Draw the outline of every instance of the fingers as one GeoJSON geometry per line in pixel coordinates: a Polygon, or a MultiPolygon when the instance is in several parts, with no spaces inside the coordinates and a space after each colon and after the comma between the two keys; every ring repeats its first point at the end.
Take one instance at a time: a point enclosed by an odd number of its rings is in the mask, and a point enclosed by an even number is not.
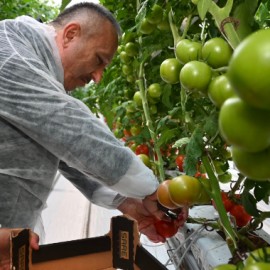
{"type": "Polygon", "coordinates": [[[37,250],[39,249],[39,237],[36,233],[32,232],[31,231],[30,238],[30,245],[32,249],[37,250]]]}

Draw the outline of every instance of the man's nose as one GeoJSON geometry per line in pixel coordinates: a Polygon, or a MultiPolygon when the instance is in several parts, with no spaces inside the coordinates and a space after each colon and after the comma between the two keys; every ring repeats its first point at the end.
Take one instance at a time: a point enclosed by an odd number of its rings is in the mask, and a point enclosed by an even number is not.
{"type": "Polygon", "coordinates": [[[104,70],[104,68],[100,68],[96,70],[97,71],[92,72],[91,76],[93,81],[96,83],[99,83],[101,81],[104,70]]]}

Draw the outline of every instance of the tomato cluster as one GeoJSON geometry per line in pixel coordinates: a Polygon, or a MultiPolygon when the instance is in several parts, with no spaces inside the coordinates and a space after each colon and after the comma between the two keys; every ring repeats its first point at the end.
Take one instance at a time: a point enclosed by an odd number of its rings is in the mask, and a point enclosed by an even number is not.
{"type": "Polygon", "coordinates": [[[205,178],[200,178],[200,179],[186,175],[182,175],[166,180],[161,183],[158,188],[157,193],[159,203],[165,207],[169,209],[174,209],[185,206],[191,206],[195,204],[206,204],[210,202],[210,198],[209,193],[211,191],[209,179],[205,178]]]}
{"type": "Polygon", "coordinates": [[[262,181],[270,179],[270,169],[268,165],[270,154],[270,128],[268,124],[270,113],[270,104],[269,83],[270,83],[268,71],[270,67],[268,54],[270,46],[269,30],[261,30],[248,36],[235,50],[230,61],[228,68],[228,77],[234,91],[237,96],[227,99],[221,107],[219,117],[219,125],[221,134],[228,144],[231,145],[233,161],[240,172],[247,177],[256,180],[262,181]]]}
{"type": "MultiPolygon", "coordinates": [[[[242,204],[241,203],[240,196],[239,194],[235,195],[234,196],[233,198],[229,197],[227,192],[222,191],[221,193],[222,199],[225,209],[230,215],[234,217],[237,227],[241,227],[245,226],[249,223],[252,218],[246,211],[242,204]]],[[[215,206],[215,204],[213,201],[213,205],[215,206]]]]}

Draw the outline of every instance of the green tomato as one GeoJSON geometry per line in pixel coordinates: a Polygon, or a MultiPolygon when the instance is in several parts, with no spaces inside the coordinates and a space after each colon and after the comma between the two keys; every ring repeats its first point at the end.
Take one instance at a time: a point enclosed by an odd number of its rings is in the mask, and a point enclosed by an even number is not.
{"type": "Polygon", "coordinates": [[[232,155],[232,160],[239,171],[245,176],[251,179],[257,180],[260,181],[268,181],[270,178],[270,168],[269,164],[270,156],[270,148],[268,148],[262,151],[253,153],[246,151],[245,151],[238,147],[234,146],[231,147],[232,155]]]}
{"type": "Polygon", "coordinates": [[[269,89],[270,81],[270,53],[269,55],[270,47],[270,28],[265,30],[260,30],[251,34],[241,42],[234,52],[228,68],[228,76],[237,94],[246,102],[252,106],[264,109],[270,109],[270,93],[269,89]]]}
{"type": "Polygon", "coordinates": [[[270,247],[263,247],[265,248],[260,248],[255,250],[251,252],[250,253],[245,261],[245,264],[246,266],[249,265],[259,262],[266,262],[270,263],[270,247]]]}
{"type": "Polygon", "coordinates": [[[126,52],[128,56],[134,57],[134,56],[138,55],[139,49],[138,50],[138,45],[136,43],[132,42],[128,42],[127,44],[126,42],[125,48],[125,52],[126,52]]]}
{"type": "Polygon", "coordinates": [[[137,125],[133,125],[135,126],[131,126],[130,131],[130,132],[132,136],[136,136],[140,134],[141,132],[141,127],[137,125]]]}
{"type": "Polygon", "coordinates": [[[180,81],[182,86],[187,89],[191,91],[195,91],[206,92],[208,86],[211,80],[212,76],[212,71],[211,69],[206,63],[194,60],[189,62],[182,67],[180,74],[180,81]]]}
{"type": "Polygon", "coordinates": [[[223,265],[219,265],[213,268],[213,270],[235,270],[237,269],[236,265],[230,264],[221,264],[223,265]]]}
{"type": "Polygon", "coordinates": [[[167,17],[163,18],[161,22],[157,24],[157,28],[161,31],[169,31],[170,29],[170,25],[167,17]]]}
{"type": "Polygon", "coordinates": [[[140,91],[136,91],[134,94],[133,99],[135,103],[138,107],[142,107],[142,100],[140,91]]]}
{"type": "Polygon", "coordinates": [[[202,44],[198,42],[191,41],[187,39],[183,39],[179,41],[176,46],[175,51],[176,58],[183,64],[187,63],[187,62],[200,59],[202,54],[202,44]]]}
{"type": "Polygon", "coordinates": [[[141,23],[139,30],[140,33],[142,34],[146,34],[146,35],[150,34],[156,29],[156,25],[150,23],[147,18],[144,18],[141,23]]]}
{"type": "Polygon", "coordinates": [[[224,101],[231,97],[237,96],[227,76],[223,74],[224,75],[220,75],[212,79],[208,87],[208,96],[209,98],[213,103],[216,107],[220,108],[224,101]]]}
{"type": "Polygon", "coordinates": [[[197,202],[200,196],[201,191],[202,187],[198,179],[197,178],[186,175],[181,175],[172,179],[168,186],[170,197],[173,203],[181,207],[185,205],[190,206],[197,202]]]}
{"type": "Polygon", "coordinates": [[[219,174],[218,177],[218,181],[221,183],[225,183],[223,184],[231,182],[232,178],[232,174],[230,172],[226,172],[222,174],[219,174]]]}
{"type": "Polygon", "coordinates": [[[268,111],[257,109],[248,105],[238,97],[234,97],[226,100],[223,104],[220,110],[219,117],[219,126],[220,132],[222,136],[228,144],[236,146],[246,151],[252,152],[256,152],[261,151],[269,146],[270,146],[270,126],[267,124],[270,118],[270,111],[268,111]]]}
{"type": "Polygon", "coordinates": [[[151,163],[149,157],[145,154],[141,154],[137,155],[146,166],[150,168],[151,167],[151,163]]]}
{"type": "Polygon", "coordinates": [[[132,58],[124,51],[120,52],[119,58],[120,56],[120,61],[125,64],[131,63],[130,62],[132,58]]]}
{"type": "Polygon", "coordinates": [[[222,38],[218,37],[215,37],[205,42],[205,43],[202,48],[202,57],[211,67],[216,68],[227,66],[231,58],[233,51],[229,44],[222,38]]]}
{"type": "Polygon", "coordinates": [[[147,20],[152,24],[156,24],[160,23],[163,17],[163,11],[162,7],[157,4],[154,4],[149,15],[147,16],[147,20]]]}
{"type": "Polygon", "coordinates": [[[182,66],[182,64],[175,58],[168,58],[163,61],[160,66],[160,75],[163,81],[170,84],[175,84],[179,82],[179,76],[182,66]]]}
{"type": "Polygon", "coordinates": [[[133,69],[131,65],[124,64],[122,67],[122,72],[126,75],[128,75],[132,73],[133,71],[133,69]]]}
{"type": "Polygon", "coordinates": [[[251,265],[249,265],[244,267],[243,270],[269,270],[270,268],[270,263],[269,263],[257,262],[259,263],[255,263],[251,265]]]}
{"type": "Polygon", "coordinates": [[[159,98],[161,96],[162,92],[162,91],[161,87],[159,83],[155,83],[151,84],[148,88],[148,93],[150,97],[155,98],[159,98]]]}

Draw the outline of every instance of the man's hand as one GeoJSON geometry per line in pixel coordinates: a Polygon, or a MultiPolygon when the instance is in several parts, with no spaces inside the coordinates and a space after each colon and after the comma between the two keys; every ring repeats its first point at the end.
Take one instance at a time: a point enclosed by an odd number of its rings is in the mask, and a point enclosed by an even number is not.
{"type": "MultiPolygon", "coordinates": [[[[17,231],[22,229],[20,229],[0,228],[0,270],[9,270],[10,268],[10,236],[12,231],[17,231]]],[[[32,249],[37,250],[38,250],[39,246],[38,244],[39,240],[39,236],[36,234],[32,232],[31,231],[30,240],[30,245],[32,249]]]]}
{"type": "MultiPolygon", "coordinates": [[[[126,214],[137,220],[138,224],[139,231],[147,236],[151,241],[156,243],[161,242],[165,242],[166,239],[158,233],[154,225],[158,219],[169,220],[169,218],[164,214],[166,213],[158,209],[158,203],[156,199],[156,194],[152,194],[143,200],[135,199],[131,198],[127,198],[118,208],[123,214],[126,214]]],[[[188,215],[188,208],[183,208],[177,216],[177,218],[174,222],[180,227],[182,227],[186,220],[188,215]]]]}

